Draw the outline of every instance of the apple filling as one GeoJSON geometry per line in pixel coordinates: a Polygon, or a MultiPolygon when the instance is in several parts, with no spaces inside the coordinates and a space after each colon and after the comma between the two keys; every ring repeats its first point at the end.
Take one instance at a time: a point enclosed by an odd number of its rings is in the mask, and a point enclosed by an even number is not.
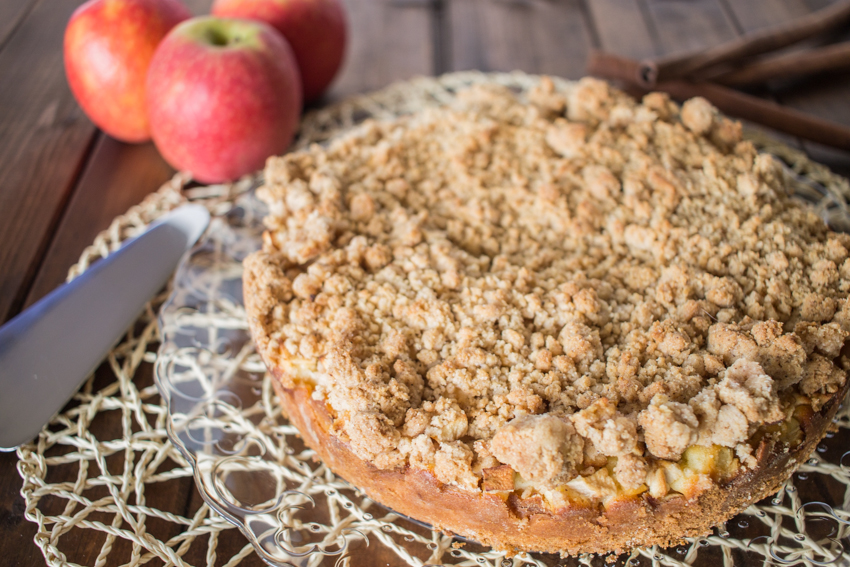
{"type": "MultiPolygon", "coordinates": [[[[716,445],[706,446],[694,445],[687,448],[677,462],[659,460],[655,461],[646,475],[644,482],[635,487],[625,487],[617,481],[614,473],[617,463],[617,457],[609,458],[607,464],[589,474],[580,475],[559,486],[526,480],[518,473],[503,465],[485,473],[482,488],[485,492],[498,495],[507,500],[511,494],[522,500],[538,498],[545,502],[551,512],[560,508],[588,506],[600,504],[606,509],[613,503],[637,497],[645,493],[656,499],[668,498],[679,495],[687,499],[695,497],[713,485],[720,485],[737,475],[743,466],[732,448],[716,445]],[[495,483],[491,479],[499,475],[502,481],[495,483]]],[[[799,418],[812,415],[812,407],[800,400],[791,415],[781,423],[770,425],[755,433],[750,442],[757,446],[762,439],[769,436],[788,450],[793,450],[804,440],[799,418]]]]}
{"type": "MultiPolygon", "coordinates": [[[[791,451],[802,442],[804,435],[800,423],[812,417],[813,409],[808,398],[798,395],[785,399],[786,417],[781,422],[761,426],[746,442],[746,450],[740,444],[737,450],[716,444],[687,446],[676,461],[653,458],[645,455],[646,451],[636,444],[631,450],[644,454],[648,465],[641,479],[624,485],[618,467],[621,459],[631,459],[634,455],[609,456],[600,463],[600,454],[576,464],[583,471],[572,478],[557,482],[525,477],[506,463],[484,469],[480,465],[475,468],[475,477],[464,488],[498,495],[507,500],[512,495],[522,500],[533,498],[540,500],[551,510],[573,506],[589,506],[600,503],[606,508],[614,502],[637,497],[644,493],[657,499],[678,495],[690,499],[714,485],[721,484],[735,476],[743,466],[739,456],[746,460],[752,459],[752,449],[768,436],[791,451]]],[[[276,361],[279,368],[283,369],[289,385],[306,387],[314,398],[325,401],[331,415],[336,414],[326,395],[327,387],[331,380],[322,367],[321,362],[292,356],[282,349],[276,361]]],[[[550,433],[568,438],[576,432],[559,418],[550,418],[558,426],[550,433]]],[[[416,464],[433,474],[437,472],[434,461],[416,464]]]]}

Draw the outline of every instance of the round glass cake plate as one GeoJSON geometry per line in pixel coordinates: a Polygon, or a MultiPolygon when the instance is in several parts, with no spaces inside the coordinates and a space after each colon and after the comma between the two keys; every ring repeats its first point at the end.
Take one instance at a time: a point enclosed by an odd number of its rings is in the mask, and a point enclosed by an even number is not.
{"type": "MultiPolygon", "coordinates": [[[[168,410],[168,435],[190,462],[201,497],[223,517],[238,527],[264,561],[274,566],[473,565],[500,567],[607,564],[605,557],[588,555],[575,558],[523,553],[510,557],[472,542],[442,534],[376,504],[316,460],[281,413],[263,365],[251,342],[242,301],[242,259],[260,246],[264,207],[250,190],[236,199],[229,211],[214,219],[204,237],[179,266],[170,298],[160,311],[161,343],[154,376],[168,410]]],[[[775,497],[759,502],[709,535],[669,549],[644,548],[616,560],[625,565],[850,565],[850,451],[850,412],[845,406],[836,419],[836,429],[775,497]]],[[[305,122],[315,131],[301,138],[300,145],[324,139],[338,126],[349,127],[370,115],[387,119],[428,105],[446,103],[457,89],[473,83],[500,83],[522,92],[537,80],[526,75],[459,74],[395,86],[305,122]]],[[[846,229],[846,198],[809,171],[803,174],[791,167],[787,172],[799,195],[816,205],[820,214],[837,229],[846,229]]]]}

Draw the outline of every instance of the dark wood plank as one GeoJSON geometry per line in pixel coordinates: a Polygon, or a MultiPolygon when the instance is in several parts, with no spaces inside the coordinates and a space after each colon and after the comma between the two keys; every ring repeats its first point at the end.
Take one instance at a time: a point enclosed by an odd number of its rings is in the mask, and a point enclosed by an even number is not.
{"type": "Polygon", "coordinates": [[[734,38],[738,35],[737,30],[720,3],[715,0],[646,0],[647,11],[661,47],[666,55],[705,48],[734,38]]]}
{"type": "Polygon", "coordinates": [[[588,5],[588,11],[592,17],[592,24],[596,35],[599,39],[600,47],[606,51],[635,59],[651,58],[657,56],[660,49],[654,36],[647,23],[645,5],[633,0],[589,0],[588,5]]]}
{"type": "Polygon", "coordinates": [[[91,244],[97,234],[108,227],[112,220],[140,201],[148,194],[170,178],[175,171],[166,164],[152,144],[131,145],[120,142],[102,134],[96,143],[93,153],[67,206],[25,302],[27,307],[64,282],[69,268],[77,261],[85,247],[91,244]]]}
{"type": "Polygon", "coordinates": [[[433,2],[394,2],[390,0],[344,0],[349,20],[349,43],[342,69],[325,97],[326,101],[336,100],[355,93],[361,93],[379,89],[393,82],[411,78],[418,75],[432,75],[437,72],[433,30],[435,14],[433,2]]]}
{"type": "MultiPolygon", "coordinates": [[[[544,73],[576,80],[584,75],[584,64],[590,49],[596,47],[596,38],[592,35],[583,3],[577,0],[556,2],[545,0],[531,0],[531,24],[522,30],[534,48],[536,68],[532,69],[534,73],[544,73]]],[[[507,29],[511,26],[505,21],[507,29]]]]}
{"type": "Polygon", "coordinates": [[[0,48],[1,48],[30,10],[36,5],[39,0],[4,0],[0,5],[0,48]]]}
{"type": "Polygon", "coordinates": [[[823,8],[837,0],[804,0],[806,7],[811,11],[817,10],[823,8]]]}
{"type": "Polygon", "coordinates": [[[550,74],[574,79],[583,76],[586,57],[594,41],[582,3],[573,0],[557,2],[541,0],[508,0],[497,2],[486,0],[454,0],[447,4],[447,15],[449,46],[449,67],[454,71],[472,69],[487,71],[505,71],[520,70],[525,72],[550,74]]]}
{"type": "MultiPolygon", "coordinates": [[[[850,89],[850,73],[842,72],[808,79],[791,90],[783,90],[776,94],[781,103],[824,119],[844,125],[850,125],[850,109],[847,102],[850,89]]],[[[850,176],[850,155],[846,152],[812,143],[804,140],[802,147],[813,160],[823,163],[841,175],[850,176]]]]}
{"type": "Polygon", "coordinates": [[[24,520],[25,504],[20,492],[22,483],[16,469],[17,457],[15,453],[0,453],[0,552],[2,552],[3,563],[7,565],[24,566],[44,565],[44,559],[39,548],[32,542],[37,530],[36,525],[24,520]]]}
{"type": "Polygon", "coordinates": [[[27,16],[0,52],[0,139],[0,217],[0,262],[3,272],[0,282],[0,322],[19,306],[23,298],[21,291],[32,279],[38,260],[46,248],[48,236],[69,196],[74,181],[88,152],[96,130],[82,113],[73,99],[65,81],[62,59],[62,35],[67,20],[81,0],[53,0],[39,3],[27,16]]]}
{"type": "MultiPolygon", "coordinates": [[[[644,0],[588,0],[588,12],[592,15],[591,23],[595,34],[599,39],[599,49],[634,59],[653,58],[663,55],[665,51],[654,28],[652,18],[644,0]]],[[[621,88],[628,86],[614,82],[621,88]]]]}
{"type": "Polygon", "coordinates": [[[771,1],[755,0],[744,2],[737,2],[733,0],[723,0],[725,8],[732,16],[739,26],[742,32],[747,33],[764,28],[784,24],[809,13],[813,10],[808,7],[803,0],[793,0],[771,1]]]}

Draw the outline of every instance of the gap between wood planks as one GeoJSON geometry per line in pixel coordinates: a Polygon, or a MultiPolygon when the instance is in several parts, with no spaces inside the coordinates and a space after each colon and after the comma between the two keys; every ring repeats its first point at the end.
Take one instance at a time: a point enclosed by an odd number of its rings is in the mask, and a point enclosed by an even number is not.
{"type": "Polygon", "coordinates": [[[431,0],[432,41],[433,45],[433,68],[435,75],[440,75],[446,73],[450,69],[451,53],[450,31],[448,29],[446,6],[445,4],[447,0],[431,0]]]}

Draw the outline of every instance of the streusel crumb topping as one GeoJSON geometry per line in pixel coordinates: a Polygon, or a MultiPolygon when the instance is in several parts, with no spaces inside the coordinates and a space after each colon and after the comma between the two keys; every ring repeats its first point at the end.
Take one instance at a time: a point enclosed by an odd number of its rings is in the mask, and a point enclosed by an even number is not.
{"type": "Polygon", "coordinates": [[[466,89],[451,105],[387,123],[369,122],[325,148],[318,146],[269,161],[260,195],[270,206],[263,249],[245,262],[262,285],[260,348],[268,362],[284,368],[284,385],[307,382],[328,405],[335,433],[360,457],[382,468],[408,466],[431,470],[440,481],[473,490],[508,465],[525,479],[553,487],[614,463],[612,475],[622,487],[657,486],[655,461],[677,461],[691,445],[729,447],[746,467],[755,463],[748,441],[760,426],[785,420],[801,393],[816,405],[843,385],[847,374],[834,362],[850,330],[850,236],[830,232],[819,217],[789,197],[780,166],[741,138],[741,128],[698,97],[680,107],[656,92],[637,102],[597,80],[584,79],[562,94],[545,78],[523,103],[507,89],[489,86],[466,89]]]}

